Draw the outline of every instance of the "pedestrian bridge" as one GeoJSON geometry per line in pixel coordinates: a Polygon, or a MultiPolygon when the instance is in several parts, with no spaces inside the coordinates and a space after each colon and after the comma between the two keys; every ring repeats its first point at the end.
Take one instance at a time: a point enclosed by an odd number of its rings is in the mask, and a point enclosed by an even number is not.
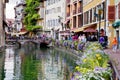
{"type": "Polygon", "coordinates": [[[6,44],[13,43],[14,44],[15,43],[19,43],[21,45],[31,42],[35,44],[39,44],[42,45],[40,44],[48,45],[51,41],[52,40],[48,40],[36,39],[37,40],[33,39],[35,40],[31,39],[23,40],[11,39],[7,39],[6,42],[6,44]]]}

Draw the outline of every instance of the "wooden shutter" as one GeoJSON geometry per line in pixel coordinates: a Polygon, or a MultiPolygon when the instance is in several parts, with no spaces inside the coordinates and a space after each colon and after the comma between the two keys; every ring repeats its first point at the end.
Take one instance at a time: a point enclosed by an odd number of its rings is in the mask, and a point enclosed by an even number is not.
{"type": "Polygon", "coordinates": [[[115,20],[115,5],[109,5],[108,8],[108,20],[111,21],[115,20]]]}
{"type": "Polygon", "coordinates": [[[120,3],[119,1],[118,8],[118,16],[120,20],[120,3]]]}

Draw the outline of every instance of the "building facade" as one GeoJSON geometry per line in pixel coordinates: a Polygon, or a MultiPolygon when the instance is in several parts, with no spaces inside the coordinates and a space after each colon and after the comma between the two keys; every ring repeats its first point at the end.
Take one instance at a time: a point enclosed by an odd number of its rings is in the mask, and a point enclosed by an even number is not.
{"type": "Polygon", "coordinates": [[[58,33],[64,29],[63,21],[64,23],[65,19],[65,12],[66,12],[65,8],[66,4],[65,6],[66,1],[64,0],[47,0],[46,3],[46,12],[45,10],[46,14],[45,12],[46,18],[45,16],[45,21],[46,25],[45,23],[46,27],[45,28],[49,30],[50,30],[50,36],[51,34],[54,39],[59,39],[60,40],[62,35],[60,33],[58,33]]]}
{"type": "Polygon", "coordinates": [[[45,22],[44,24],[45,16],[45,1],[41,1],[40,4],[36,9],[38,13],[40,16],[38,20],[37,21],[37,25],[43,26],[41,27],[43,28],[42,31],[39,32],[43,33],[45,30],[45,22]]]}
{"type": "Polygon", "coordinates": [[[24,13],[25,15],[24,10],[25,4],[24,0],[23,1],[17,2],[15,8],[14,6],[15,14],[15,30],[16,28],[15,32],[20,32],[22,28],[23,29],[24,28],[23,21],[22,21],[24,17],[24,13]]]}
{"type": "Polygon", "coordinates": [[[82,31],[80,30],[83,25],[83,1],[81,0],[66,0],[66,11],[67,9],[66,16],[66,23],[65,21],[66,26],[72,30],[72,31],[77,32],[82,31]]]}
{"type": "Polygon", "coordinates": [[[5,37],[4,26],[3,22],[4,22],[6,17],[5,16],[6,3],[10,1],[8,0],[0,0],[0,47],[3,46],[5,46],[5,37]]]}
{"type": "Polygon", "coordinates": [[[115,29],[112,27],[112,23],[113,25],[114,21],[119,20],[119,4],[120,0],[66,0],[66,20],[65,24],[70,27],[70,31],[72,31],[76,33],[78,33],[82,32],[86,34],[88,36],[90,34],[95,35],[93,34],[92,33],[92,31],[97,33],[96,33],[98,40],[100,36],[107,36],[108,38],[108,43],[109,47],[112,47],[112,41],[113,37],[117,36],[118,37],[117,39],[119,40],[119,34],[120,36],[119,29],[119,28],[115,29]]]}
{"type": "MultiPolygon", "coordinates": [[[[115,16],[115,21],[120,21],[120,0],[115,0],[115,10],[116,16],[115,14],[116,18],[115,16]]],[[[114,28],[114,33],[117,38],[118,42],[118,48],[120,48],[120,27],[119,27],[115,29],[114,28]]]]}

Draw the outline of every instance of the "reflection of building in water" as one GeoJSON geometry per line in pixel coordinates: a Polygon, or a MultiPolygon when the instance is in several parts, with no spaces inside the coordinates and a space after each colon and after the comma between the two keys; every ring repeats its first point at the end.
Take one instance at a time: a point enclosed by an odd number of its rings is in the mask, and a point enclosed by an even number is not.
{"type": "MultiPolygon", "coordinates": [[[[0,53],[0,74],[2,73],[3,69],[4,65],[3,67],[4,61],[4,53],[0,53]]],[[[2,75],[0,75],[0,79],[1,80],[2,80],[2,75]]]]}
{"type": "Polygon", "coordinates": [[[13,79],[17,80],[21,79],[21,58],[19,54],[15,54],[15,58],[14,61],[15,59],[14,63],[15,69],[14,68],[15,78],[13,79]]]}
{"type": "Polygon", "coordinates": [[[44,71],[44,79],[49,80],[57,80],[55,79],[59,80],[63,80],[64,75],[63,74],[63,67],[64,65],[63,64],[60,60],[60,58],[58,58],[58,61],[54,59],[56,58],[49,56],[47,56],[45,61],[44,59],[42,63],[44,65],[42,66],[44,70],[43,73],[44,71]]]}
{"type": "Polygon", "coordinates": [[[3,80],[13,80],[14,76],[14,53],[13,48],[7,48],[6,50],[5,61],[4,65],[5,73],[5,79],[3,80]]]}
{"type": "Polygon", "coordinates": [[[61,58],[59,54],[50,54],[52,55],[47,55],[46,58],[45,56],[43,60],[42,58],[42,66],[43,78],[41,79],[46,80],[66,80],[70,79],[70,77],[68,73],[69,73],[69,71],[68,67],[66,63],[66,60],[65,62],[62,56],[61,58]]]}

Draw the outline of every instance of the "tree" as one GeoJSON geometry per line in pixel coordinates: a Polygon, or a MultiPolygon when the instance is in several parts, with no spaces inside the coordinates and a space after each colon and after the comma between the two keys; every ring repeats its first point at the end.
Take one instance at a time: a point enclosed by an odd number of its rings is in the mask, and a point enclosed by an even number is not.
{"type": "Polygon", "coordinates": [[[25,25],[26,30],[30,32],[31,33],[29,34],[34,33],[35,30],[38,29],[42,29],[42,26],[36,25],[37,24],[37,20],[38,20],[40,16],[37,12],[37,10],[36,10],[39,5],[40,5],[40,1],[38,0],[26,0],[26,6],[24,10],[26,14],[24,18],[23,22],[25,25]]]}

